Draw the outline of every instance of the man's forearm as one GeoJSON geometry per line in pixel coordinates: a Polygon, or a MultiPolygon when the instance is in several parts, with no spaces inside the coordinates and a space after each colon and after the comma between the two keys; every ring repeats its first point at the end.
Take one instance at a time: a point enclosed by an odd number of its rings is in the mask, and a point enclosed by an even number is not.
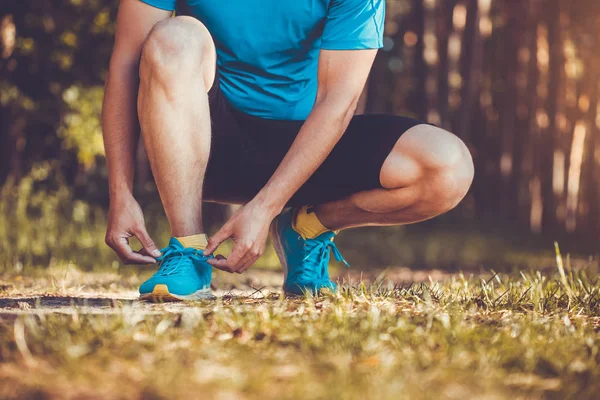
{"type": "Polygon", "coordinates": [[[280,211],[297,190],[304,184],[323,162],[331,152],[344,133],[355,111],[357,99],[350,101],[346,99],[326,98],[316,104],[311,113],[305,122],[288,152],[271,178],[255,198],[276,213],[280,211]]]}
{"type": "Polygon", "coordinates": [[[138,76],[137,71],[137,65],[127,65],[123,66],[111,66],[107,81],[102,116],[103,132],[107,163],[109,184],[109,191],[111,199],[121,196],[131,195],[133,191],[134,169],[135,155],[139,137],[139,128],[136,105],[138,76]]]}

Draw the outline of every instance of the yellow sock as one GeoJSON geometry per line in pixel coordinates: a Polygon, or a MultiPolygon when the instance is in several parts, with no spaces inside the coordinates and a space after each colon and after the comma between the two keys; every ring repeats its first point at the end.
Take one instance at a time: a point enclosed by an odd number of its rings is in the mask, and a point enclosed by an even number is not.
{"type": "Polygon", "coordinates": [[[292,225],[293,229],[301,235],[305,239],[313,239],[322,234],[331,230],[323,225],[317,216],[312,210],[312,207],[303,206],[302,208],[297,211],[294,217],[292,225]]]}
{"type": "Polygon", "coordinates": [[[197,250],[205,250],[207,245],[207,234],[198,234],[189,236],[181,237],[175,237],[181,243],[183,247],[188,248],[193,248],[197,250]]]}

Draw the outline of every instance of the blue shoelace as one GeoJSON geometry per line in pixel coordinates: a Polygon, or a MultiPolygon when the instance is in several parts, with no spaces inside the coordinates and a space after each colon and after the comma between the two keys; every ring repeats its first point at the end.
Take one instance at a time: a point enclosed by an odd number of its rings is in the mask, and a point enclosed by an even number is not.
{"type": "Polygon", "coordinates": [[[317,274],[319,280],[325,280],[330,256],[330,253],[333,252],[335,259],[339,262],[343,262],[347,267],[351,267],[349,264],[344,258],[334,242],[329,240],[321,241],[307,239],[305,245],[308,249],[308,253],[303,260],[306,264],[306,269],[300,271],[300,276],[313,280],[317,274]]]}
{"type": "Polygon", "coordinates": [[[160,267],[156,274],[160,276],[169,276],[195,267],[193,261],[205,262],[214,256],[205,256],[202,251],[191,248],[178,248],[171,246],[161,249],[162,255],[156,259],[160,262],[160,267]]]}

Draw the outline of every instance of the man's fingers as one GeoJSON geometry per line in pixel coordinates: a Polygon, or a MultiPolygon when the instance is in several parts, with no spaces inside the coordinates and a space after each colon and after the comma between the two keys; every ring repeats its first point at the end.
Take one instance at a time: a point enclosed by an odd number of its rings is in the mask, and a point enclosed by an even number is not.
{"type": "Polygon", "coordinates": [[[126,238],[118,238],[112,242],[112,247],[115,251],[124,264],[149,264],[156,263],[156,261],[153,257],[147,256],[134,252],[129,245],[126,238]]]}
{"type": "Polygon", "coordinates": [[[207,262],[214,267],[230,273],[236,272],[239,262],[246,254],[248,247],[240,243],[236,243],[233,248],[231,254],[225,259],[211,259],[207,262]]]}
{"type": "Polygon", "coordinates": [[[214,259],[209,259],[207,262],[213,267],[226,272],[233,273],[233,272],[229,266],[228,260],[224,258],[225,259],[221,259],[213,258],[214,259]]]}
{"type": "Polygon", "coordinates": [[[210,260],[208,262],[216,268],[232,273],[241,273],[248,269],[255,263],[262,253],[262,251],[257,247],[253,247],[247,242],[240,242],[235,245],[228,259],[210,260]]]}
{"type": "Polygon", "coordinates": [[[248,256],[241,263],[240,261],[240,266],[236,272],[240,274],[244,272],[256,263],[256,262],[262,255],[264,251],[263,249],[257,246],[253,246],[248,252],[248,256]]]}
{"type": "Polygon", "coordinates": [[[227,258],[219,259],[215,258],[208,260],[209,264],[216,268],[227,272],[232,273],[236,272],[236,267],[239,260],[239,256],[236,256],[232,254],[227,258]]]}
{"type": "Polygon", "coordinates": [[[259,251],[253,247],[248,250],[243,258],[238,262],[236,268],[235,266],[236,273],[241,274],[251,266],[252,266],[259,256],[259,251]]]}
{"type": "Polygon", "coordinates": [[[232,270],[232,272],[240,273],[240,269],[245,265],[250,262],[252,262],[252,260],[257,254],[253,246],[248,242],[241,242],[235,245],[239,248],[240,255],[239,259],[230,262],[230,267],[232,270]]]}
{"type": "Polygon", "coordinates": [[[123,261],[126,264],[138,264],[142,265],[151,264],[156,264],[156,259],[152,257],[148,256],[144,256],[138,253],[134,252],[130,253],[129,253],[123,261]]]}
{"type": "Polygon", "coordinates": [[[215,252],[221,243],[228,239],[231,235],[230,231],[224,225],[219,231],[209,238],[206,249],[204,251],[204,255],[209,255],[215,252]]]}
{"type": "Polygon", "coordinates": [[[250,260],[246,262],[238,269],[237,273],[240,274],[244,273],[246,271],[256,263],[256,261],[261,257],[259,256],[253,256],[250,260]]]}
{"type": "Polygon", "coordinates": [[[146,228],[143,226],[138,228],[133,232],[137,239],[139,240],[145,251],[145,253],[155,258],[160,256],[161,254],[154,242],[151,238],[147,232],[146,228]]]}

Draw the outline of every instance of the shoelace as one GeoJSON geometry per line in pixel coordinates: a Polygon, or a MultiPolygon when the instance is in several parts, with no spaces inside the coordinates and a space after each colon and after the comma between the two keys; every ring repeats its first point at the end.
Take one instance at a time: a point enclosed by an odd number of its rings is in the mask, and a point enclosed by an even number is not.
{"type": "Polygon", "coordinates": [[[205,256],[202,251],[191,248],[178,248],[170,246],[160,250],[162,255],[156,259],[160,262],[160,267],[157,274],[161,276],[167,276],[188,268],[193,268],[193,260],[198,261],[206,261],[214,256],[205,256]]]}
{"type": "Polygon", "coordinates": [[[326,274],[330,255],[330,252],[333,252],[335,259],[339,262],[343,262],[347,267],[351,267],[349,264],[344,258],[334,242],[329,240],[325,241],[319,241],[307,240],[306,247],[312,247],[308,250],[308,254],[304,257],[303,261],[308,261],[307,269],[304,270],[300,273],[308,278],[312,278],[314,274],[318,273],[320,274],[319,278],[323,280],[326,274]]]}

